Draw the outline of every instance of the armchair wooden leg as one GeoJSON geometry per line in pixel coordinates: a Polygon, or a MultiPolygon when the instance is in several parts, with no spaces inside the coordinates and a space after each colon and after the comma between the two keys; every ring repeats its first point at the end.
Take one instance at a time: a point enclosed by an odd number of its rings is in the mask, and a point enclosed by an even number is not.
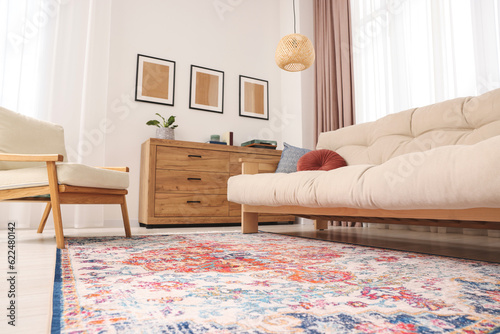
{"type": "Polygon", "coordinates": [[[248,212],[246,212],[242,211],[242,233],[257,233],[258,231],[258,213],[248,212]]]}
{"type": "Polygon", "coordinates": [[[62,218],[60,204],[58,201],[57,204],[53,203],[52,205],[53,209],[53,213],[54,223],[55,232],[57,248],[60,249],[64,249],[65,247],[63,228],[62,222],[62,218]]]}
{"type": "Polygon", "coordinates": [[[328,229],[328,220],[315,220],[314,225],[316,230],[323,230],[328,229]]]}
{"type": "Polygon", "coordinates": [[[52,205],[51,207],[51,202],[48,202],[47,204],[44,212],[40,223],[38,228],[37,233],[42,233],[46,224],[48,217],[51,211],[52,205]]]}
{"type": "Polygon", "coordinates": [[[125,232],[126,237],[129,238],[131,237],[131,232],[130,225],[126,200],[125,196],[123,196],[123,201],[121,204],[121,208],[124,226],[125,232]]]}
{"type": "Polygon", "coordinates": [[[59,189],[57,175],[57,171],[55,162],[51,161],[47,163],[47,167],[49,184],[51,201],[51,205],[53,214],[55,231],[57,248],[60,249],[65,249],[64,237],[60,204],[59,189]]]}

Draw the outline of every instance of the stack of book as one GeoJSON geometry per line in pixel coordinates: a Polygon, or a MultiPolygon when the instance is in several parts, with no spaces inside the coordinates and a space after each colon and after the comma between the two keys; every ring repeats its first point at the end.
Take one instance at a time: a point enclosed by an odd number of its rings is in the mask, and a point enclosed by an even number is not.
{"type": "Polygon", "coordinates": [[[265,140],[253,139],[255,140],[248,141],[241,144],[241,146],[259,148],[272,149],[276,149],[277,145],[277,142],[275,141],[269,140],[265,140]]]}

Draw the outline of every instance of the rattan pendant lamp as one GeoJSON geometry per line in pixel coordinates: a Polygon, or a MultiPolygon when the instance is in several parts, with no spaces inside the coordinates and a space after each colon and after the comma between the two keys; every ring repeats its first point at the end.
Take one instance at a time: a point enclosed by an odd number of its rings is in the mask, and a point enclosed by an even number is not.
{"type": "Polygon", "coordinates": [[[306,69],[312,65],[315,59],[315,54],[313,44],[306,36],[296,33],[295,4],[295,0],[293,0],[294,26],[294,34],[290,34],[283,37],[278,44],[275,55],[276,64],[282,69],[291,72],[298,72],[306,69]]]}

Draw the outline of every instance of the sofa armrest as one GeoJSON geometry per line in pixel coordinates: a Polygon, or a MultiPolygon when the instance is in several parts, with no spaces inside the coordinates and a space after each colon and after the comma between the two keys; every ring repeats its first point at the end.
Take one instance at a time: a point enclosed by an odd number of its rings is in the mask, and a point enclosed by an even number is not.
{"type": "Polygon", "coordinates": [[[10,154],[0,153],[0,161],[5,161],[28,162],[47,162],[51,161],[56,162],[63,161],[64,157],[59,154],[10,154]]]}
{"type": "Polygon", "coordinates": [[[272,161],[259,159],[240,158],[239,161],[242,165],[242,174],[247,174],[270,173],[274,173],[277,167],[279,161],[272,161]]]}
{"type": "Polygon", "coordinates": [[[95,167],[97,168],[109,170],[124,172],[129,172],[129,167],[95,167]]]}

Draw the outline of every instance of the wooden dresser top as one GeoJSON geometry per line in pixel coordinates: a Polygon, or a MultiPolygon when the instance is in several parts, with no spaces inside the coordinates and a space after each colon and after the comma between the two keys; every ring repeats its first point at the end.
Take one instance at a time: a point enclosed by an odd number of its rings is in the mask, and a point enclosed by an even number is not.
{"type": "Polygon", "coordinates": [[[229,152],[242,153],[252,153],[266,155],[280,156],[282,151],[280,150],[265,149],[261,148],[245,147],[214,144],[193,142],[176,140],[159,139],[155,138],[150,138],[144,142],[143,145],[168,146],[172,147],[191,148],[208,150],[229,152]]]}

